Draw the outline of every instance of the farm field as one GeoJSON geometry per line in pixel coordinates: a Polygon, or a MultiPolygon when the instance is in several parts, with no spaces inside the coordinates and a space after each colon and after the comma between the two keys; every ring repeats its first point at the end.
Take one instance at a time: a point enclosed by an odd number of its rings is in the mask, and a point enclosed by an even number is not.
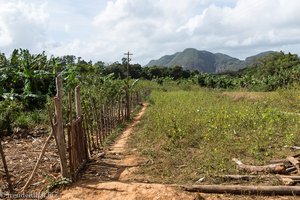
{"type": "MultiPolygon", "coordinates": [[[[299,126],[300,108],[299,67],[300,59],[294,55],[281,53],[268,56],[259,60],[260,64],[232,74],[210,74],[187,70],[182,67],[142,67],[138,65],[129,65],[126,59],[122,63],[114,63],[107,66],[102,63],[93,63],[67,56],[48,59],[45,54],[31,54],[26,50],[19,49],[13,52],[11,58],[2,55],[1,71],[3,72],[0,82],[3,87],[0,100],[0,123],[1,151],[0,176],[0,189],[7,195],[17,193],[60,194],[64,188],[74,188],[79,183],[85,192],[91,192],[84,189],[87,185],[96,183],[95,187],[102,187],[101,182],[115,181],[117,185],[124,180],[128,183],[112,190],[126,190],[130,197],[144,194],[144,190],[134,193],[127,191],[128,185],[138,182],[133,188],[152,188],[151,184],[166,186],[166,190],[181,194],[186,186],[214,184],[218,186],[225,185],[239,185],[269,186],[298,185],[300,178],[296,173],[300,173],[299,162],[299,126]],[[228,175],[242,175],[249,180],[228,178],[228,175]],[[138,120],[133,118],[141,107],[143,111],[138,120]],[[111,150],[118,147],[118,142],[124,146],[121,152],[111,150]],[[121,131],[129,123],[127,130],[131,130],[131,135],[121,131]],[[275,167],[268,165],[276,161],[275,167]],[[285,176],[274,176],[277,172],[285,176]],[[127,139],[121,140],[125,134],[127,139]]],[[[103,193],[99,198],[109,198],[103,193]]],[[[68,190],[62,193],[68,196],[68,190]]]]}
{"type": "MultiPolygon", "coordinates": [[[[299,133],[299,89],[281,90],[274,92],[260,92],[226,91],[191,87],[190,91],[173,89],[165,90],[154,90],[149,97],[149,107],[139,127],[138,131],[130,141],[131,146],[137,148],[142,156],[149,160],[148,164],[141,167],[137,173],[147,176],[151,182],[187,184],[197,183],[202,184],[225,183],[217,175],[238,174],[242,174],[231,159],[236,158],[248,164],[255,165],[263,165],[274,159],[280,159],[299,153],[289,148],[291,146],[300,146],[299,133]],[[196,182],[202,178],[202,182],[196,182]]],[[[258,184],[277,185],[279,182],[264,182],[260,180],[240,184],[258,184]]]]}
{"type": "Polygon", "coordinates": [[[300,11],[300,1],[266,0],[179,0],[175,1],[161,0],[146,1],[130,0],[74,1],[0,0],[0,199],[95,200],[145,200],[186,200],[279,199],[283,200],[300,199],[300,11]]]}

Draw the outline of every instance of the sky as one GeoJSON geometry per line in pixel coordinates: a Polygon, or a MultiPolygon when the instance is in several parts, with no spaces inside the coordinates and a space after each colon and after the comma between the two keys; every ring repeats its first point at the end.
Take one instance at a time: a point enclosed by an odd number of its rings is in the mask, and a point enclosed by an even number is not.
{"type": "Polygon", "coordinates": [[[144,65],[153,59],[157,59],[164,55],[182,51],[186,48],[193,48],[210,51],[214,53],[221,52],[242,59],[263,51],[274,50],[295,53],[300,55],[300,0],[0,0],[0,52],[5,53],[8,57],[15,48],[27,48],[32,53],[40,53],[44,50],[47,55],[61,56],[66,55],[75,55],[89,61],[102,61],[109,63],[117,61],[121,62],[124,53],[130,51],[132,55],[132,62],[144,65]]]}

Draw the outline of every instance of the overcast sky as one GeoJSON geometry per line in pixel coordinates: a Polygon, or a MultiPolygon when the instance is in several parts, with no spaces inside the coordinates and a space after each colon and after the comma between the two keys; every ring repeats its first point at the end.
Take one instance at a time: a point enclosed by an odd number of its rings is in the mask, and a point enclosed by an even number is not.
{"type": "Polygon", "coordinates": [[[0,51],[8,55],[16,48],[27,48],[33,53],[38,53],[45,50],[48,55],[73,55],[80,56],[86,60],[110,62],[121,61],[124,53],[128,51],[133,52],[132,61],[143,65],[152,59],[157,59],[166,54],[171,54],[189,48],[225,53],[241,59],[260,52],[270,50],[280,50],[300,54],[300,0],[116,0],[112,1],[98,0],[0,0],[0,51]]]}

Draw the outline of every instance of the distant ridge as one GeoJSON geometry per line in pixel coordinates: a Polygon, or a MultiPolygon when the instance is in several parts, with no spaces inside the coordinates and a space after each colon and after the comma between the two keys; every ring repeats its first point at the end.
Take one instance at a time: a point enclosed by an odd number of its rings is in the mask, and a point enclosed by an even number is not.
{"type": "Polygon", "coordinates": [[[145,66],[161,66],[168,67],[177,66],[181,66],[186,69],[193,70],[197,70],[201,72],[214,73],[220,73],[233,71],[237,71],[244,68],[249,65],[253,64],[258,58],[263,57],[275,52],[273,51],[269,51],[263,52],[253,56],[248,57],[244,60],[240,60],[225,54],[219,53],[212,53],[208,51],[203,50],[199,50],[192,48],[188,48],[183,51],[175,53],[175,54],[163,56],[157,60],[152,60],[145,66]]]}

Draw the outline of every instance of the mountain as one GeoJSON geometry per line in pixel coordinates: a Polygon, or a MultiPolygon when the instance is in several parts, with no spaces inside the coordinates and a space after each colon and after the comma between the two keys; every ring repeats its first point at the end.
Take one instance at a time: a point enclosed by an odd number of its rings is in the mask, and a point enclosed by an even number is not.
{"type": "Polygon", "coordinates": [[[219,73],[231,71],[237,71],[247,66],[252,64],[256,60],[261,57],[263,57],[274,52],[270,51],[265,52],[249,57],[244,60],[240,60],[236,58],[220,53],[210,53],[212,52],[202,50],[202,51],[192,48],[187,48],[182,52],[178,52],[172,55],[166,55],[162,57],[157,60],[152,60],[145,66],[163,66],[168,67],[177,66],[181,66],[186,69],[193,70],[197,70],[202,72],[213,73],[219,73]]]}

